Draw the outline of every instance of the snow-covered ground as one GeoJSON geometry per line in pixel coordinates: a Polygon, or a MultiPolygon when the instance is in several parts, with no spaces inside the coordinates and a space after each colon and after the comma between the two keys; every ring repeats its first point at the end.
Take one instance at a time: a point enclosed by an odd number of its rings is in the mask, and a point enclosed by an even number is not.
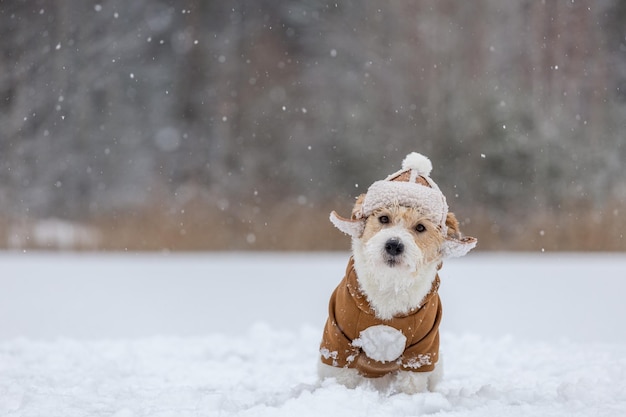
{"type": "Polygon", "coordinates": [[[318,347],[329,295],[342,276],[348,254],[313,254],[81,255],[64,255],[8,253],[0,255],[0,415],[15,416],[353,416],[376,415],[410,416],[428,414],[447,416],[626,416],[626,311],[626,255],[554,254],[514,255],[477,253],[445,264],[441,272],[444,315],[441,347],[446,372],[438,391],[414,396],[381,393],[365,388],[348,390],[332,381],[317,382],[315,371],[318,347]]]}

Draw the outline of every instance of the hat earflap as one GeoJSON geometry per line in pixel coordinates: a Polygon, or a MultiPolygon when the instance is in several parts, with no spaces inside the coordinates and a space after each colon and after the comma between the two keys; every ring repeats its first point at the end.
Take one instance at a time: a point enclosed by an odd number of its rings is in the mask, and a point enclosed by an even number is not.
{"type": "Polygon", "coordinates": [[[465,255],[476,246],[477,242],[476,238],[467,236],[459,239],[452,237],[447,236],[442,246],[441,251],[442,258],[448,258],[461,257],[465,255]]]}
{"type": "Polygon", "coordinates": [[[334,211],[332,211],[329,217],[334,226],[344,233],[352,237],[357,238],[361,237],[364,231],[365,227],[365,223],[366,219],[364,218],[353,220],[344,218],[340,216],[334,211]]]}

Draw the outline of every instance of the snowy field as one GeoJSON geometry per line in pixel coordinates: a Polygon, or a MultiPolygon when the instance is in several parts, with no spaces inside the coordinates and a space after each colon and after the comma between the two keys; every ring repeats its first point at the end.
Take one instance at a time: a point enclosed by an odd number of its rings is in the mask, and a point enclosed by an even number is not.
{"type": "Polygon", "coordinates": [[[445,366],[445,378],[436,392],[414,395],[381,393],[365,388],[348,390],[332,381],[317,382],[315,371],[318,344],[326,314],[328,298],[344,272],[348,254],[65,255],[0,253],[0,416],[418,416],[626,416],[626,255],[552,254],[514,255],[476,253],[443,265],[441,292],[444,311],[441,348],[445,366]]]}

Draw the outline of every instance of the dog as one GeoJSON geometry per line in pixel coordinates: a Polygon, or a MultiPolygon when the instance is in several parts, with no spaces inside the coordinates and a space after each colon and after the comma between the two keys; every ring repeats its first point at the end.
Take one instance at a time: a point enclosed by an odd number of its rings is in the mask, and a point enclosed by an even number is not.
{"type": "Polygon", "coordinates": [[[357,198],[350,219],[345,219],[333,211],[329,219],[339,229],[352,237],[352,252],[344,278],[332,294],[329,304],[329,312],[320,346],[319,376],[323,379],[331,377],[349,388],[366,385],[390,392],[416,393],[435,389],[442,376],[442,362],[439,356],[439,327],[442,311],[438,294],[439,280],[438,272],[445,258],[463,256],[477,244],[475,237],[462,237],[455,214],[449,212],[445,197],[436,184],[429,176],[433,166],[426,156],[413,152],[404,159],[401,170],[371,185],[366,192],[357,198]]]}

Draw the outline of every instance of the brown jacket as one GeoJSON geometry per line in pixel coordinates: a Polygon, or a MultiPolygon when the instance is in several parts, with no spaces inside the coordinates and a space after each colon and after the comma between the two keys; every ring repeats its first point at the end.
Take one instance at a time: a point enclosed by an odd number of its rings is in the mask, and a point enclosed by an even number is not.
{"type": "Polygon", "coordinates": [[[398,315],[389,320],[382,320],[376,317],[366,297],[360,290],[353,261],[351,257],[344,278],[332,294],[329,305],[329,316],[326,323],[320,348],[322,362],[330,366],[355,368],[365,377],[378,377],[401,368],[407,371],[423,372],[432,371],[438,361],[439,339],[438,329],[442,313],[440,301],[437,291],[439,286],[439,277],[437,276],[430,291],[423,301],[421,306],[404,315],[398,315]],[[358,338],[361,331],[369,327],[382,324],[389,326],[401,331],[407,339],[405,350],[401,357],[393,363],[384,363],[375,361],[367,357],[361,349],[352,345],[352,341],[358,338]]]}

